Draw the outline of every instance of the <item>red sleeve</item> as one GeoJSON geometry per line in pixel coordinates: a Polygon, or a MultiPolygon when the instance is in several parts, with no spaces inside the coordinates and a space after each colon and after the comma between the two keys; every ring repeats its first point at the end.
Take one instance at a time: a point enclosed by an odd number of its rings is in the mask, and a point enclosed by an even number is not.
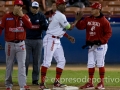
{"type": "Polygon", "coordinates": [[[102,44],[103,43],[107,43],[112,34],[112,30],[109,22],[107,19],[104,19],[105,24],[104,22],[103,26],[104,24],[103,28],[104,32],[104,35],[101,39],[102,44]]]}
{"type": "Polygon", "coordinates": [[[81,30],[86,29],[87,23],[87,18],[83,19],[85,20],[79,20],[76,25],[77,29],[81,30]]]}
{"type": "Polygon", "coordinates": [[[24,26],[30,29],[32,28],[32,24],[29,17],[25,14],[22,18],[22,20],[24,24],[24,26]]]}
{"type": "Polygon", "coordinates": [[[66,37],[70,36],[66,33],[62,36],[66,37]]]}
{"type": "Polygon", "coordinates": [[[5,24],[6,16],[5,14],[2,18],[2,20],[0,22],[0,36],[2,34],[2,30],[5,28],[5,24]]]}

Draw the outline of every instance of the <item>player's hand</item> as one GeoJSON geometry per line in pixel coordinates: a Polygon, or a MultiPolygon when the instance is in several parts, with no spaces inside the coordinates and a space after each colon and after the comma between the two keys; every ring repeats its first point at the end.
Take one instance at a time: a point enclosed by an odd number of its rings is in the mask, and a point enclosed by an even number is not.
{"type": "Polygon", "coordinates": [[[72,30],[75,26],[74,22],[73,24],[72,22],[70,29],[68,30],[72,30]]]}
{"type": "Polygon", "coordinates": [[[76,12],[75,17],[76,20],[80,20],[83,16],[83,12],[79,11],[81,12],[76,12]]]}
{"type": "Polygon", "coordinates": [[[74,23],[70,23],[70,28],[67,30],[71,31],[75,26],[75,24],[74,23]]]}
{"type": "Polygon", "coordinates": [[[75,43],[75,38],[71,36],[68,36],[68,40],[69,39],[71,43],[75,43]]]}
{"type": "Polygon", "coordinates": [[[17,15],[21,17],[25,16],[24,15],[22,9],[22,7],[20,7],[19,9],[18,7],[17,15]]]}

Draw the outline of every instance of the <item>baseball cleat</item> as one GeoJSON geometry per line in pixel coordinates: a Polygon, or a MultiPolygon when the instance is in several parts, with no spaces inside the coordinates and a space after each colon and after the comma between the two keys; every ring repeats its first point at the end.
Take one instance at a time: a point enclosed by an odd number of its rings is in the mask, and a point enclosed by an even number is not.
{"type": "Polygon", "coordinates": [[[13,90],[10,88],[6,88],[6,90],[13,90]]]}
{"type": "Polygon", "coordinates": [[[62,84],[61,83],[57,81],[56,83],[55,81],[53,87],[55,88],[59,87],[57,88],[63,88],[67,86],[68,85],[62,84]]]}
{"type": "Polygon", "coordinates": [[[46,87],[44,83],[40,83],[39,90],[50,90],[50,89],[46,87]]]}
{"type": "Polygon", "coordinates": [[[93,84],[88,82],[89,83],[87,83],[84,85],[79,88],[81,89],[94,89],[94,88],[93,84]]]}
{"type": "Polygon", "coordinates": [[[22,88],[19,89],[21,90],[30,90],[29,86],[25,86],[22,88]]]}
{"type": "Polygon", "coordinates": [[[95,88],[95,89],[104,90],[105,89],[103,84],[101,83],[102,82],[98,83],[96,87],[95,88]]]}

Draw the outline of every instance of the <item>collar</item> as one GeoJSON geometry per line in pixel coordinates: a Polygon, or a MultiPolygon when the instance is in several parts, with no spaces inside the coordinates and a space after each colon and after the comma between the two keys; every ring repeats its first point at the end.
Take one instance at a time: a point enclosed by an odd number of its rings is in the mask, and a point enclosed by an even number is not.
{"type": "Polygon", "coordinates": [[[35,14],[33,14],[30,10],[30,14],[33,15],[37,15],[39,12],[35,14]]]}

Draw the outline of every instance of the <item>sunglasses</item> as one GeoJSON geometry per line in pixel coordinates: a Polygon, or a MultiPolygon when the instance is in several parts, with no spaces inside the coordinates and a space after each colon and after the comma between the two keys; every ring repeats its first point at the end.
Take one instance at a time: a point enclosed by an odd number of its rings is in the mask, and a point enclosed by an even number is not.
{"type": "Polygon", "coordinates": [[[38,7],[31,7],[34,9],[38,9],[38,7]]]}

